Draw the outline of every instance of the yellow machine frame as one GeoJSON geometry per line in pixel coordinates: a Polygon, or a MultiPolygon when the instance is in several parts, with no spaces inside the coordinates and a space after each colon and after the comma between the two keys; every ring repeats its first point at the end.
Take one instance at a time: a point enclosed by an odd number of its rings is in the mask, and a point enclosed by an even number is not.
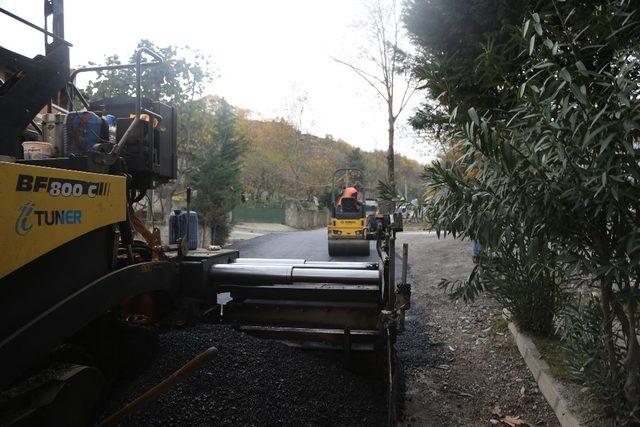
{"type": "Polygon", "coordinates": [[[0,254],[0,279],[39,257],[82,235],[98,228],[126,220],[126,177],[6,162],[0,162],[0,199],[4,201],[4,208],[0,212],[0,244],[4,249],[0,254]]]}
{"type": "Polygon", "coordinates": [[[354,219],[338,219],[332,216],[328,228],[328,234],[330,239],[365,239],[366,233],[366,218],[354,219]]]}

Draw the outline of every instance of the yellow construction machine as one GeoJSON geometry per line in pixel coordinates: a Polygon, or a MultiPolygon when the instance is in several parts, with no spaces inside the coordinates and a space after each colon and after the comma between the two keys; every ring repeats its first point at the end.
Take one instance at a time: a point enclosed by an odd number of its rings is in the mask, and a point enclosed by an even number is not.
{"type": "MultiPolygon", "coordinates": [[[[163,245],[158,228],[148,229],[135,213],[135,206],[153,187],[177,179],[177,111],[170,105],[141,96],[141,76],[145,69],[163,63],[163,58],[148,48],[139,48],[131,64],[118,64],[69,70],[69,43],[64,37],[63,0],[44,0],[44,29],[0,7],[0,13],[46,35],[44,55],[29,58],[0,45],[0,198],[3,202],[0,223],[0,425],[94,425],[94,418],[112,381],[147,366],[157,344],[158,331],[202,321],[233,324],[246,333],[300,345],[321,345],[350,352],[384,353],[389,396],[393,396],[394,345],[409,294],[407,286],[395,285],[395,233],[402,230],[401,218],[387,215],[374,223],[379,262],[314,262],[301,259],[242,259],[234,249],[209,250],[197,249],[197,215],[189,210],[190,192],[187,188],[187,214],[175,214],[174,239],[163,245]],[[132,96],[86,100],[73,82],[78,73],[107,71],[118,69],[133,69],[132,96]]],[[[347,215],[342,208],[334,213],[329,238],[350,239],[364,256],[369,254],[369,243],[365,238],[365,209],[347,215]]],[[[21,37],[0,31],[0,39],[21,37]]],[[[94,43],[99,46],[106,39],[101,35],[94,43]]]]}
{"type": "Polygon", "coordinates": [[[336,170],[332,177],[332,198],[331,215],[328,225],[328,252],[330,256],[357,256],[368,257],[370,253],[370,247],[367,212],[365,204],[365,198],[364,175],[363,171],[357,168],[342,168],[336,170]],[[358,190],[355,195],[344,193],[351,188],[358,190]],[[338,188],[343,190],[336,201],[338,188]]]}

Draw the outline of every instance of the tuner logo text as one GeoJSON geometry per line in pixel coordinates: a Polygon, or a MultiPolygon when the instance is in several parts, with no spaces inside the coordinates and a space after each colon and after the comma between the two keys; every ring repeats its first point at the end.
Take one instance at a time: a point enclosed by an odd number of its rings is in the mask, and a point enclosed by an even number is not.
{"type": "Polygon", "coordinates": [[[22,236],[27,235],[35,227],[64,226],[81,224],[82,220],[82,211],[77,209],[61,210],[37,210],[34,202],[29,201],[23,204],[19,209],[19,213],[14,228],[16,234],[22,236]]]}

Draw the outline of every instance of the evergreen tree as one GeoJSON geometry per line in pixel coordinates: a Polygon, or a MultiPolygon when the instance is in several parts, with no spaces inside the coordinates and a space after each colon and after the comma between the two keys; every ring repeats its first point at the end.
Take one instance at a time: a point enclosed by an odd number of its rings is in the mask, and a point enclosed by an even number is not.
{"type": "MultiPolygon", "coordinates": [[[[194,160],[194,167],[188,174],[188,181],[194,190],[194,208],[199,214],[205,225],[211,228],[211,244],[223,244],[230,231],[230,222],[227,214],[234,208],[240,197],[241,190],[240,177],[242,166],[242,157],[246,147],[245,138],[238,133],[236,125],[237,116],[230,105],[223,99],[219,107],[213,115],[207,113],[202,117],[211,123],[210,140],[204,142],[205,148],[194,160]]],[[[206,122],[201,125],[207,126],[206,122]]]]}
{"type": "Polygon", "coordinates": [[[451,123],[464,112],[473,107],[481,114],[488,110],[493,114],[506,114],[514,104],[514,100],[508,96],[510,88],[518,87],[527,77],[522,71],[522,63],[528,59],[520,54],[520,47],[513,30],[521,24],[528,8],[537,2],[533,0],[408,0],[404,15],[404,21],[418,54],[415,61],[414,70],[426,99],[410,121],[416,129],[440,132],[451,127],[451,123]]]}
{"type": "Polygon", "coordinates": [[[366,166],[364,157],[360,148],[355,147],[348,155],[347,158],[347,167],[356,168],[360,169],[364,173],[366,170],[366,166]]]}

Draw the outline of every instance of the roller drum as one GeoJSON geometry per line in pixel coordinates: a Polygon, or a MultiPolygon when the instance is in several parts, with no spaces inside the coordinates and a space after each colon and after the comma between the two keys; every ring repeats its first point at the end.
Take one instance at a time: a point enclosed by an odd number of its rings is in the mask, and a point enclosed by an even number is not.
{"type": "Polygon", "coordinates": [[[328,239],[328,254],[333,257],[340,256],[370,256],[370,241],[357,239],[328,239]]]}

